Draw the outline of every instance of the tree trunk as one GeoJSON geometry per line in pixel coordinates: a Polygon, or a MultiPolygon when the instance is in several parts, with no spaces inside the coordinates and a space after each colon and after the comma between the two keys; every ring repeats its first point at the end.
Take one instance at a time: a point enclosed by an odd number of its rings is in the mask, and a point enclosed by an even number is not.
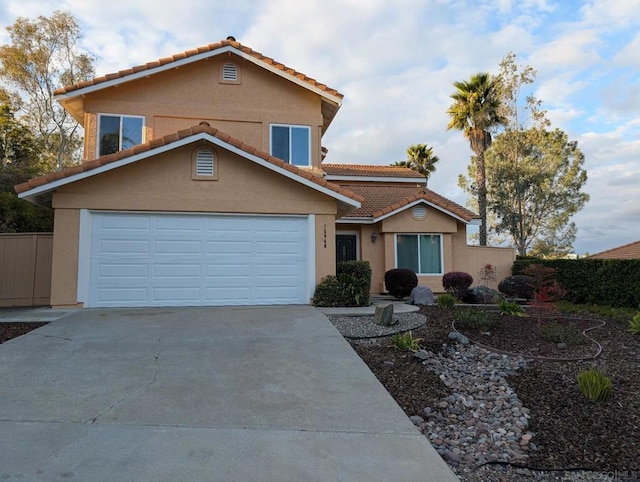
{"type": "Polygon", "coordinates": [[[481,223],[479,233],[479,243],[482,247],[487,245],[487,201],[486,178],[484,155],[484,150],[480,149],[476,154],[476,178],[478,193],[478,204],[481,223]]]}

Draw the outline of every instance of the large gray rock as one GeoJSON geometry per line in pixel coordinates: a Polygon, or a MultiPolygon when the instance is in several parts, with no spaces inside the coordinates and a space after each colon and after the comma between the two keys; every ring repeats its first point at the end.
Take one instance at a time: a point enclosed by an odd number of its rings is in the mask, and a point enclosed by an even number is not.
{"type": "Polygon", "coordinates": [[[462,301],[465,303],[474,304],[496,304],[505,298],[501,294],[501,293],[486,286],[480,285],[467,290],[462,297],[462,301]]]}
{"type": "Polygon", "coordinates": [[[408,304],[417,305],[432,305],[436,303],[434,295],[431,289],[425,286],[417,286],[412,289],[410,296],[407,302],[408,304]]]}
{"type": "Polygon", "coordinates": [[[394,320],[393,314],[394,312],[393,308],[393,304],[389,303],[390,304],[380,304],[375,307],[374,322],[380,325],[385,326],[391,326],[397,323],[397,320],[394,320]]]}

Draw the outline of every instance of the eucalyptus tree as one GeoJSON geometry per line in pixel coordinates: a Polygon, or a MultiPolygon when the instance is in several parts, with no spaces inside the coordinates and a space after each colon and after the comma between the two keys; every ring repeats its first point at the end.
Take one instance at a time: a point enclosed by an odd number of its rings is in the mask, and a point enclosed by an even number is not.
{"type": "Polygon", "coordinates": [[[58,169],[74,161],[74,154],[81,144],[79,123],[53,99],[53,92],[57,88],[93,78],[95,57],[81,48],[82,33],[78,22],[70,12],[55,11],[50,17],[40,16],[34,20],[20,16],[11,26],[6,27],[11,43],[0,46],[0,78],[7,87],[11,87],[21,99],[21,121],[28,125],[43,145],[43,153],[55,159],[58,169]]]}

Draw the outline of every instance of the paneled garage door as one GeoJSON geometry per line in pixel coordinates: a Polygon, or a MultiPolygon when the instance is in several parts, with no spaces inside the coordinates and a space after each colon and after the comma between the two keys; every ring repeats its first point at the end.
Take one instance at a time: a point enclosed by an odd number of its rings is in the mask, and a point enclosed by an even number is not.
{"type": "Polygon", "coordinates": [[[187,306],[301,304],[308,303],[308,218],[302,217],[113,213],[93,213],[91,217],[91,237],[89,253],[88,301],[84,306],[99,307],[142,306],[187,306]]]}

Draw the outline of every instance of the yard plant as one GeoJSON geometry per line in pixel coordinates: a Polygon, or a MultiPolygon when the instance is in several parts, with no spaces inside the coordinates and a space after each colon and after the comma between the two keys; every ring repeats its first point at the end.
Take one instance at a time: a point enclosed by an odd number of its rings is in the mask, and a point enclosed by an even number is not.
{"type": "Polygon", "coordinates": [[[411,331],[403,333],[398,333],[392,336],[391,340],[392,344],[396,349],[416,351],[421,348],[420,343],[423,339],[422,338],[414,337],[411,331]]]}
{"type": "Polygon", "coordinates": [[[604,374],[601,370],[595,369],[590,369],[586,370],[582,370],[577,377],[580,389],[583,394],[586,397],[596,402],[606,402],[610,397],[612,386],[611,379],[604,374]]]}

